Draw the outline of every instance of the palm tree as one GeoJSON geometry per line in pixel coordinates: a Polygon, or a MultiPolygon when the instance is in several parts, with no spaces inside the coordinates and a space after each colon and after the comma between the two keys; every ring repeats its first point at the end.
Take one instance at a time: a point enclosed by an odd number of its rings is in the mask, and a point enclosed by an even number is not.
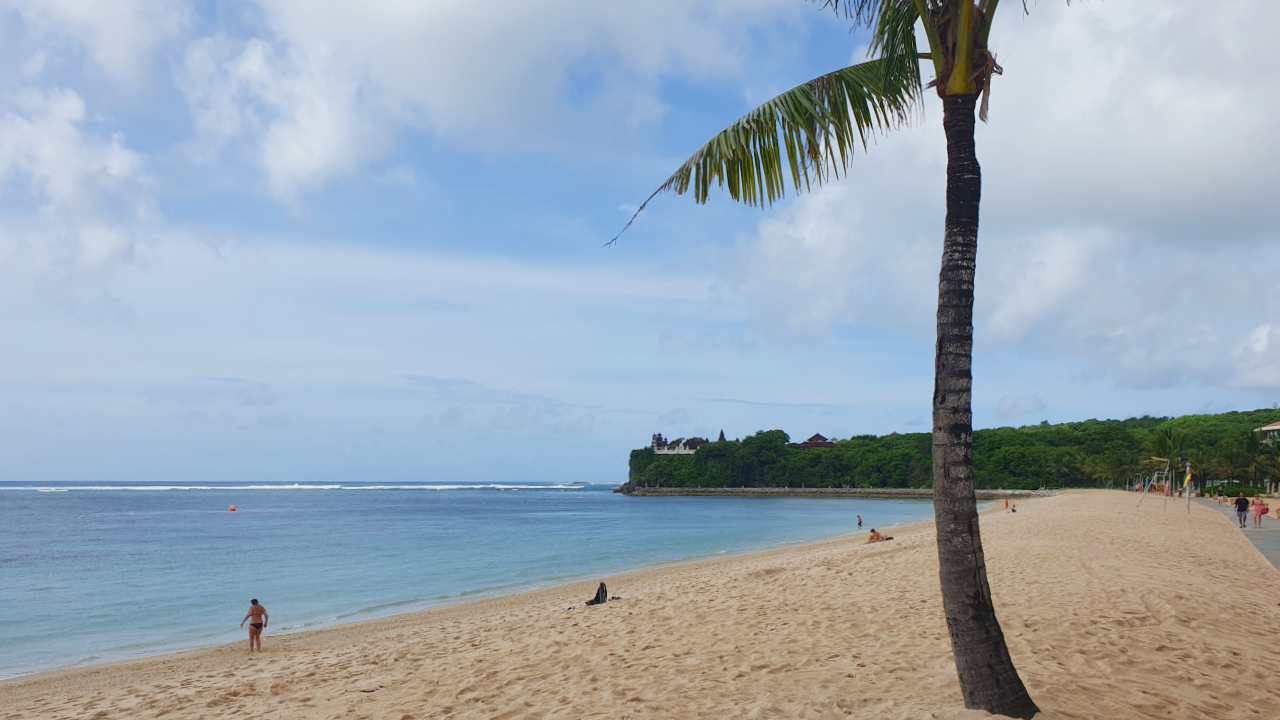
{"type": "Polygon", "coordinates": [[[1179,462],[1184,456],[1186,441],[1185,433],[1172,424],[1166,423],[1154,429],[1148,439],[1148,446],[1153,455],[1151,459],[1171,466],[1179,462]]]}
{"type": "Polygon", "coordinates": [[[747,113],[700,148],[637,208],[636,216],[661,192],[692,193],[696,203],[706,202],[713,183],[726,189],[733,199],[755,206],[770,204],[785,194],[788,180],[796,193],[835,179],[849,167],[855,148],[866,148],[868,135],[904,126],[919,116],[925,93],[920,60],[928,60],[934,72],[948,154],[945,224],[938,297],[933,414],[933,466],[934,502],[943,604],[965,706],[1018,717],[1030,717],[1038,711],[1013,666],[991,599],[975,501],[972,462],[971,374],[974,286],[981,179],[974,138],[975,112],[985,120],[987,91],[993,74],[1001,73],[987,42],[1000,0],[825,0],[824,5],[845,14],[856,26],[870,29],[869,61],[830,72],[787,91],[747,113]],[[917,52],[916,23],[922,25],[929,53],[917,52]]]}
{"type": "Polygon", "coordinates": [[[1268,492],[1271,488],[1272,478],[1280,476],[1280,447],[1263,441],[1254,432],[1246,432],[1242,438],[1244,468],[1251,486],[1264,486],[1268,492]]]}
{"type": "Polygon", "coordinates": [[[1260,456],[1260,470],[1268,492],[1274,492],[1273,487],[1280,489],[1280,448],[1273,445],[1265,446],[1265,449],[1260,456]]]}
{"type": "MultiPolygon", "coordinates": [[[[1171,423],[1165,423],[1154,429],[1148,439],[1148,446],[1152,454],[1147,463],[1164,471],[1164,483],[1172,485],[1171,471],[1177,467],[1183,459],[1186,442],[1186,435],[1171,423]]],[[[1166,486],[1165,491],[1170,491],[1166,486]]]]}

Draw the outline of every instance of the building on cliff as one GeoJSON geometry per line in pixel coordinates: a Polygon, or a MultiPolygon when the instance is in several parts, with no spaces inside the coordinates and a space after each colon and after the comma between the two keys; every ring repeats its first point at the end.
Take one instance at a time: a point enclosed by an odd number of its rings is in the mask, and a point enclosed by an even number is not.
{"type": "Polygon", "coordinates": [[[1280,422],[1275,422],[1256,429],[1253,431],[1258,437],[1261,442],[1267,444],[1280,443],[1280,422]]]}
{"type": "Polygon", "coordinates": [[[791,443],[791,447],[802,448],[828,448],[835,447],[835,442],[820,434],[816,433],[805,441],[800,443],[791,443]]]}
{"type": "Polygon", "coordinates": [[[660,433],[656,433],[652,436],[651,447],[656,455],[690,455],[695,453],[698,448],[710,443],[706,438],[694,437],[668,440],[660,433]]]}

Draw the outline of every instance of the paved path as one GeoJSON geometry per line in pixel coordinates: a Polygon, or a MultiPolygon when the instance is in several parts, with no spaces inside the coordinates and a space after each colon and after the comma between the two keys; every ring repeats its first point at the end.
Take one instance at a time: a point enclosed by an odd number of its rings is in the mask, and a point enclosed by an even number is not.
{"type": "MultiPolygon", "coordinates": [[[[1253,519],[1250,513],[1247,528],[1241,531],[1276,568],[1280,570],[1280,520],[1275,519],[1274,514],[1270,514],[1263,519],[1263,527],[1256,529],[1252,527],[1253,519]]],[[[1199,498],[1198,501],[1207,506],[1218,509],[1226,515],[1232,523],[1236,523],[1236,516],[1233,504],[1224,504],[1220,505],[1211,500],[1199,498]]],[[[1268,504],[1272,506],[1273,513],[1277,499],[1268,498],[1268,504]]]]}

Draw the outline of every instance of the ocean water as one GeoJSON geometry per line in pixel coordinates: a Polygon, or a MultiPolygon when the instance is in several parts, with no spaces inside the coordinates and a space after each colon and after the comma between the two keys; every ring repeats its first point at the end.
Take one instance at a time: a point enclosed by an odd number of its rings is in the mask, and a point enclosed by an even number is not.
{"type": "Polygon", "coordinates": [[[600,486],[496,485],[253,485],[29,484],[0,482],[0,678],[55,667],[146,655],[242,639],[238,625],[252,596],[261,599],[272,614],[269,634],[372,617],[485,595],[505,593],[580,578],[604,578],[611,573],[662,562],[755,549],[853,532],[855,513],[864,516],[864,529],[929,519],[932,511],[928,501],[776,498],[627,498],[600,486]]]}

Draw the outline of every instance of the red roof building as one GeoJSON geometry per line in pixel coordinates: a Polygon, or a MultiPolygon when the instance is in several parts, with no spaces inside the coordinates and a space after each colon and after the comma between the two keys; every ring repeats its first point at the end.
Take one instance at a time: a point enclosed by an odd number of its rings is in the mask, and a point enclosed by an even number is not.
{"type": "Polygon", "coordinates": [[[793,443],[792,446],[799,448],[828,448],[835,447],[835,443],[831,440],[824,436],[816,433],[807,440],[801,443],[793,443]]]}

